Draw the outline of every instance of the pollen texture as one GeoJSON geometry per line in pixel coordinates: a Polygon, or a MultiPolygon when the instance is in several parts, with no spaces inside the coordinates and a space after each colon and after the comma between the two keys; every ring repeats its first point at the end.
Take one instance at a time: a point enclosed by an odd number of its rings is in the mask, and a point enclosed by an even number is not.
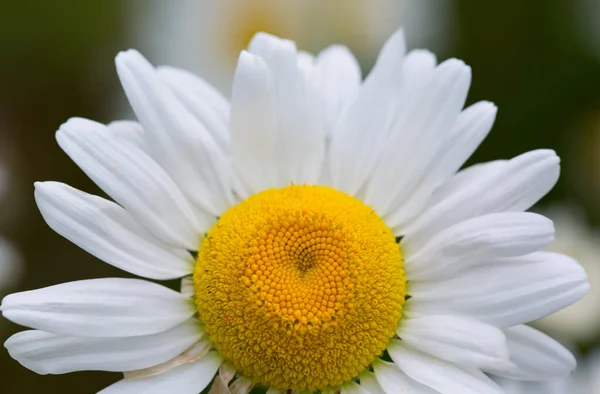
{"type": "Polygon", "coordinates": [[[353,197],[328,187],[294,185],[278,189],[270,189],[251,196],[226,212],[206,236],[199,251],[194,277],[197,306],[200,320],[215,347],[242,375],[252,379],[257,384],[281,389],[316,390],[339,386],[355,377],[372,363],[384,350],[394,334],[402,313],[406,287],[402,258],[399,247],[391,231],[372,209],[353,197]]]}

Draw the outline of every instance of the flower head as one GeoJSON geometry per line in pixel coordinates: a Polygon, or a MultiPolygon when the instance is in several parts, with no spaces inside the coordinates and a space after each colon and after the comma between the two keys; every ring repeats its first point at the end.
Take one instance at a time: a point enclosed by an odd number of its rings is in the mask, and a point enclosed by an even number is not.
{"type": "Polygon", "coordinates": [[[246,393],[255,385],[271,391],[497,393],[502,390],[481,371],[522,379],[545,379],[566,375],[576,366],[572,355],[558,343],[524,324],[576,302],[589,289],[584,270],[567,256],[539,251],[553,241],[553,223],[541,215],[525,212],[552,188],[559,175],[559,159],[552,150],[540,150],[458,171],[488,133],[496,116],[496,106],[484,101],[463,109],[472,75],[469,67],[454,58],[437,65],[436,57],[423,49],[406,53],[401,30],[388,39],[372,71],[362,83],[357,62],[345,47],[333,46],[314,56],[298,52],[293,42],[258,33],[239,57],[230,103],[204,81],[184,71],[168,67],[153,68],[137,51],[117,55],[117,71],[139,122],[120,121],[105,125],[83,119],[71,119],[56,133],[60,146],[115,202],[87,194],[57,182],[36,183],[35,196],[42,215],[54,230],[108,263],[145,278],[157,280],[183,278],[179,293],[145,279],[98,279],[68,283],[11,295],[2,300],[4,317],[35,329],[13,335],[5,344],[13,358],[38,373],[62,373],[85,369],[125,372],[124,379],[105,389],[103,393],[171,392],[196,394],[211,384],[214,390],[246,393]]]}

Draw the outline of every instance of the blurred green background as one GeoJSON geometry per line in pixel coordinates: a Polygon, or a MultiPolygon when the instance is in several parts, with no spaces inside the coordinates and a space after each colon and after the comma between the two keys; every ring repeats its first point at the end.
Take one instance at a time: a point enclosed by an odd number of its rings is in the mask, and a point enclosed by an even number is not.
{"type": "MultiPolygon", "coordinates": [[[[75,280],[127,274],[97,260],[50,230],[39,215],[33,197],[33,181],[58,180],[90,192],[103,194],[63,153],[54,140],[54,131],[72,115],[107,122],[119,118],[132,118],[114,70],[113,56],[120,50],[137,47],[154,63],[188,67],[228,93],[236,55],[258,29],[280,34],[296,41],[300,49],[317,51],[332,43],[346,44],[357,54],[365,75],[383,42],[398,26],[405,26],[409,46],[431,48],[440,60],[458,56],[473,68],[473,81],[468,103],[485,99],[495,102],[500,109],[493,131],[474,156],[472,162],[509,158],[530,149],[554,148],[562,158],[563,174],[557,186],[541,205],[568,203],[581,213],[580,220],[591,231],[600,219],[600,1],[588,0],[569,1],[553,0],[485,2],[467,1],[387,1],[383,0],[313,1],[134,1],[14,1],[3,1],[0,6],[0,163],[8,169],[10,182],[2,200],[0,229],[21,253],[25,272],[1,293],[24,290],[75,280]]],[[[82,372],[56,376],[40,376],[20,366],[2,349],[0,356],[0,393],[93,393],[121,378],[118,373],[82,372]]],[[[564,340],[583,357],[599,342],[600,334],[564,340]]],[[[0,322],[0,337],[3,341],[21,328],[4,320],[0,322]]]]}

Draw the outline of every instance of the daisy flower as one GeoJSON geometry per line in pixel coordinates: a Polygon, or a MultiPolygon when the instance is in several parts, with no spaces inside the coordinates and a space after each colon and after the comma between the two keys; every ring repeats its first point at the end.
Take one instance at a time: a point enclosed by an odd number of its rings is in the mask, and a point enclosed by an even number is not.
{"type": "Polygon", "coordinates": [[[551,189],[559,176],[559,159],[551,149],[534,151],[509,159],[459,170],[489,131],[496,115],[495,105],[481,101],[463,110],[471,78],[470,68],[455,58],[438,64],[434,55],[422,49],[406,53],[403,33],[398,31],[386,42],[371,73],[363,81],[356,61],[345,47],[332,46],[314,57],[298,53],[294,42],[259,33],[240,55],[229,102],[202,80],[180,69],[153,66],[134,50],[117,55],[117,72],[139,122],[121,121],[105,125],[81,118],[70,119],[56,132],[59,145],[115,202],[54,182],[35,183],[35,198],[43,216],[52,229],[107,263],[153,281],[182,278],[180,292],[148,280],[111,278],[76,281],[6,296],[0,307],[5,318],[34,329],[13,335],[5,344],[11,356],[36,373],[57,374],[80,370],[124,371],[124,378],[100,393],[198,393],[212,383],[213,392],[247,393],[255,386],[272,393],[311,391],[354,393],[502,393],[502,389],[481,371],[519,379],[546,379],[566,375],[576,367],[572,354],[547,336],[522,324],[546,316],[580,299],[589,290],[585,271],[569,256],[539,251],[552,243],[553,223],[541,215],[525,212],[551,189]]]}

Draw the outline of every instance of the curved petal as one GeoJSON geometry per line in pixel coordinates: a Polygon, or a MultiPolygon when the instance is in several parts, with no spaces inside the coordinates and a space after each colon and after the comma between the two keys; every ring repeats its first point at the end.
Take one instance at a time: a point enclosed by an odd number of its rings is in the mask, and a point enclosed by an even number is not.
{"type": "Polygon", "coordinates": [[[316,84],[314,72],[315,66],[315,56],[311,53],[306,51],[298,50],[297,63],[299,71],[304,74],[305,78],[309,79],[309,80],[313,81],[312,83],[316,84]]]}
{"type": "Polygon", "coordinates": [[[409,348],[397,340],[392,340],[388,347],[388,351],[395,364],[408,376],[416,381],[433,389],[443,394],[503,394],[503,390],[497,386],[494,382],[482,373],[477,370],[471,370],[463,369],[455,365],[424,354],[409,348]]]}
{"type": "Polygon", "coordinates": [[[85,119],[72,118],[60,127],[56,135],[59,145],[89,177],[137,219],[142,224],[162,240],[175,246],[195,250],[200,243],[200,233],[209,229],[213,219],[209,216],[202,217],[202,222],[198,222],[191,206],[166,172],[143,150],[132,144],[127,144],[124,140],[111,138],[105,125],[85,119]]]}
{"type": "Polygon", "coordinates": [[[124,209],[118,205],[102,198],[88,194],[58,182],[35,182],[35,199],[42,215],[49,226],[55,231],[91,254],[112,265],[137,275],[153,279],[172,279],[190,274],[193,270],[194,260],[186,250],[175,251],[165,245],[146,230],[124,209]]]}
{"type": "Polygon", "coordinates": [[[357,383],[355,382],[347,382],[341,386],[341,394],[369,394],[369,392],[363,387],[357,383]]]}
{"type": "Polygon", "coordinates": [[[278,171],[277,186],[283,187],[291,183],[298,184],[315,184],[320,177],[325,153],[325,110],[322,97],[313,85],[306,80],[300,71],[298,65],[298,53],[294,43],[265,33],[257,33],[250,43],[248,51],[262,58],[272,75],[277,99],[276,111],[277,115],[277,147],[276,152],[278,171]]]}
{"type": "Polygon", "coordinates": [[[178,367],[179,366],[193,362],[202,358],[207,354],[213,346],[209,339],[201,339],[195,343],[185,351],[176,357],[151,367],[137,370],[123,372],[125,379],[143,379],[154,376],[159,375],[178,367]]]}
{"type": "Polygon", "coordinates": [[[451,193],[447,195],[434,197],[438,203],[428,207],[415,221],[404,228],[395,228],[396,232],[404,235],[402,243],[405,247],[414,250],[423,245],[431,236],[448,227],[458,222],[485,214],[500,212],[516,212],[523,211],[529,208],[547,193],[555,184],[559,175],[559,159],[553,150],[537,150],[520,155],[498,166],[484,166],[485,171],[478,171],[459,187],[450,188],[451,193]]]}
{"type": "Polygon", "coordinates": [[[385,392],[381,386],[378,382],[374,373],[369,371],[363,371],[359,376],[360,384],[368,393],[373,394],[385,394],[385,392]]]}
{"type": "Polygon", "coordinates": [[[492,368],[487,370],[494,374],[512,379],[537,381],[555,379],[569,375],[576,367],[576,361],[574,356],[563,346],[553,339],[541,332],[525,325],[520,325],[504,329],[507,338],[511,361],[515,364],[517,368],[492,368]]]}
{"type": "Polygon", "coordinates": [[[224,152],[228,152],[229,142],[229,129],[230,107],[229,103],[225,97],[213,87],[204,80],[185,70],[167,66],[162,66],[157,68],[157,72],[161,79],[167,83],[173,92],[190,113],[194,115],[199,122],[204,126],[214,140],[224,152]]]}
{"type": "Polygon", "coordinates": [[[415,313],[444,314],[450,313],[473,317],[478,320],[500,327],[507,327],[532,321],[553,313],[581,299],[589,289],[586,273],[580,265],[568,256],[554,253],[538,252],[526,256],[500,259],[471,269],[459,274],[455,277],[441,282],[417,282],[411,284],[409,306],[415,313]]]}
{"type": "Polygon", "coordinates": [[[325,49],[318,54],[314,62],[314,70],[317,87],[323,96],[325,105],[327,106],[327,132],[332,133],[336,124],[340,117],[347,107],[357,99],[361,82],[361,72],[359,64],[347,47],[338,45],[334,45],[325,49]]]}
{"type": "Polygon", "coordinates": [[[409,377],[400,370],[396,364],[378,360],[373,364],[374,372],[376,378],[384,392],[388,394],[408,393],[413,394],[439,394],[439,392],[428,387],[416,381],[409,377]]]}
{"type": "Polygon", "coordinates": [[[27,368],[39,374],[60,374],[77,371],[96,370],[121,372],[146,368],[159,364],[177,356],[190,347],[201,338],[202,332],[198,320],[191,319],[186,322],[166,331],[150,335],[130,337],[104,338],[90,338],[59,335],[35,330],[22,331],[12,336],[5,342],[5,346],[11,356],[27,368]]]}
{"type": "MultiPolygon", "coordinates": [[[[415,104],[414,101],[419,98],[421,94],[430,84],[435,72],[438,61],[436,55],[427,50],[417,49],[407,53],[402,61],[400,69],[400,73],[394,76],[394,80],[399,86],[392,86],[395,102],[395,107],[398,117],[396,120],[403,121],[404,118],[411,115],[407,109],[415,104]]],[[[397,136],[404,131],[396,129],[399,123],[394,122],[388,131],[388,137],[397,136]]],[[[409,134],[415,131],[407,131],[409,134]]]]}
{"type": "Polygon", "coordinates": [[[478,368],[506,367],[509,363],[509,352],[506,338],[500,329],[471,319],[447,315],[428,315],[419,317],[404,319],[397,331],[398,336],[406,343],[414,348],[430,355],[462,365],[478,368]]]}
{"type": "Polygon", "coordinates": [[[468,186],[470,182],[477,182],[483,179],[496,176],[501,172],[505,170],[508,160],[496,160],[487,162],[475,164],[457,172],[449,179],[437,188],[434,191],[427,203],[427,207],[431,207],[435,206],[442,201],[442,200],[459,192],[464,188],[468,186]]]}
{"type": "Polygon", "coordinates": [[[358,98],[344,113],[332,135],[328,164],[332,186],[351,195],[356,195],[364,184],[375,165],[377,157],[386,141],[394,114],[394,82],[401,66],[406,49],[403,31],[399,29],[384,45],[375,65],[361,87],[358,98]]]}
{"type": "Polygon", "coordinates": [[[457,273],[483,261],[487,261],[499,257],[510,257],[524,255],[538,251],[547,246],[552,242],[554,235],[554,229],[553,222],[541,215],[527,212],[507,212],[484,215],[458,223],[443,230],[434,236],[421,248],[414,252],[407,248],[403,249],[406,261],[405,269],[407,277],[414,281],[421,281],[440,280],[451,277],[457,273]]]}
{"type": "Polygon", "coordinates": [[[232,94],[231,113],[231,148],[237,169],[252,193],[256,193],[274,186],[277,180],[277,159],[276,152],[277,135],[276,94],[272,75],[263,60],[258,56],[242,51],[239,58],[234,78],[232,94]]]}
{"type": "MultiPolygon", "coordinates": [[[[417,189],[426,179],[427,171],[446,142],[451,143],[448,139],[449,129],[454,124],[464,105],[471,79],[471,69],[461,61],[456,59],[449,59],[438,66],[434,71],[428,83],[413,96],[399,104],[395,122],[386,145],[378,156],[378,162],[367,184],[365,198],[365,202],[383,216],[387,215],[405,202],[410,196],[413,190],[417,189]]],[[[413,78],[409,74],[405,78],[413,78]]]]}
{"type": "Polygon", "coordinates": [[[106,132],[113,138],[124,141],[129,144],[133,144],[145,152],[149,152],[149,148],[147,144],[145,134],[142,127],[138,122],[127,120],[119,120],[108,123],[106,132]]]}
{"type": "Polygon", "coordinates": [[[255,383],[251,379],[244,376],[240,376],[228,387],[229,391],[233,394],[248,394],[253,387],[255,383]]]}
{"type": "Polygon", "coordinates": [[[433,191],[450,178],[469,158],[491,130],[498,108],[492,103],[486,101],[482,101],[472,105],[461,112],[452,128],[444,137],[444,144],[431,162],[422,177],[422,181],[411,193],[404,203],[394,202],[394,206],[399,207],[390,211],[384,218],[387,224],[392,228],[407,222],[418,215],[426,204],[430,201],[433,191]]]}
{"type": "Polygon", "coordinates": [[[195,290],[192,275],[189,275],[182,278],[180,284],[180,293],[188,297],[193,297],[195,294],[195,290]]]}
{"type": "Polygon", "coordinates": [[[155,334],[172,328],[188,319],[196,312],[195,307],[188,297],[158,284],[139,279],[105,278],[76,281],[8,295],[3,299],[0,309],[4,317],[18,324],[57,334],[90,337],[123,337],[155,334]]]}
{"type": "Polygon", "coordinates": [[[205,356],[197,361],[179,366],[161,374],[147,378],[133,379],[123,379],[99,392],[98,394],[162,394],[166,393],[189,394],[199,394],[210,383],[222,362],[222,358],[215,352],[210,352],[205,356]]]}
{"type": "Polygon", "coordinates": [[[118,53],[115,61],[119,78],[132,107],[143,127],[148,145],[153,157],[165,170],[185,195],[199,210],[218,216],[235,203],[232,189],[233,171],[230,161],[206,128],[179,100],[153,67],[140,53],[134,50],[118,53]]]}
{"type": "Polygon", "coordinates": [[[210,107],[213,113],[225,123],[229,120],[230,106],[228,99],[212,85],[198,76],[186,70],[170,66],[161,66],[156,69],[162,77],[173,87],[185,88],[189,90],[190,95],[196,98],[197,101],[201,101],[210,107]]]}

